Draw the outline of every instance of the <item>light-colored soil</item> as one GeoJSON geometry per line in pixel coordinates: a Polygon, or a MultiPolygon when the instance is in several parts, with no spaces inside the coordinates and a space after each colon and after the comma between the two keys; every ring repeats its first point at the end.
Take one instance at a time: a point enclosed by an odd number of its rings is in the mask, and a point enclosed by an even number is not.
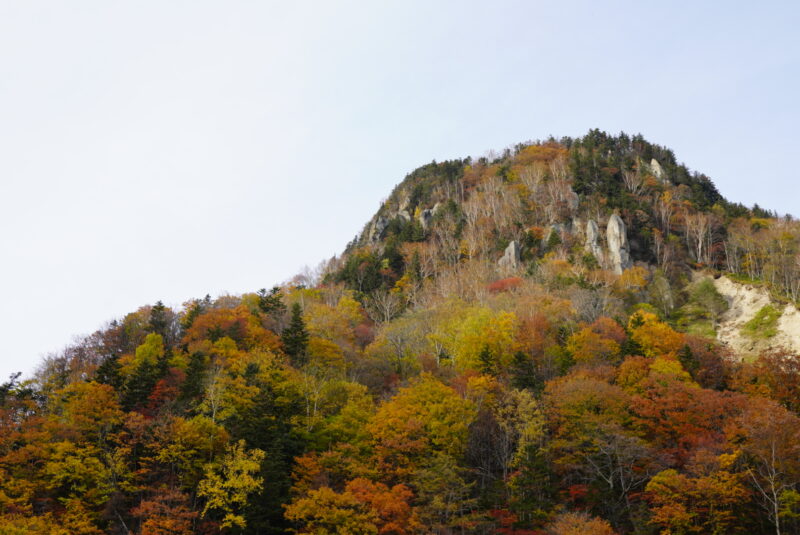
{"type": "MultiPolygon", "coordinates": [[[[800,312],[792,305],[787,305],[778,321],[778,333],[772,338],[755,340],[744,335],[741,330],[745,323],[752,319],[761,308],[772,303],[768,292],[763,288],[739,283],[723,276],[714,280],[715,287],[728,301],[730,308],[721,316],[717,331],[717,336],[719,340],[727,344],[742,358],[750,357],[764,351],[781,348],[787,349],[800,355],[800,312]]],[[[782,308],[777,304],[773,304],[777,309],[782,308]]]]}

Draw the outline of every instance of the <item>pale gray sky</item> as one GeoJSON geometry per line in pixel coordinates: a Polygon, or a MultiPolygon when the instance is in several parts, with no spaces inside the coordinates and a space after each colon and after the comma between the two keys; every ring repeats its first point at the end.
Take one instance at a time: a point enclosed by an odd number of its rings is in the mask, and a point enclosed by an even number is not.
{"type": "Polygon", "coordinates": [[[529,139],[585,133],[590,128],[637,133],[674,149],[679,160],[711,177],[726,198],[800,215],[797,168],[800,79],[800,5],[796,2],[569,2],[361,1],[278,2],[256,1],[4,1],[0,1],[0,255],[0,382],[13,370],[31,371],[41,356],[112,319],[158,299],[175,306],[192,297],[251,291],[287,279],[302,268],[341,251],[406,173],[429,161],[479,154],[529,139]]]}

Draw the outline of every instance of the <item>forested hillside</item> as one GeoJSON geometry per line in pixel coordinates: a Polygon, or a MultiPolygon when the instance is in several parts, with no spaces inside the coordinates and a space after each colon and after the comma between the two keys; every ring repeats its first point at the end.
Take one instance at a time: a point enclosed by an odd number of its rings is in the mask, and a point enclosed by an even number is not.
{"type": "Polygon", "coordinates": [[[572,535],[577,534],[800,533],[800,363],[791,328],[800,334],[800,224],[790,216],[726,201],[709,178],[680,164],[671,151],[637,137],[592,131],[583,137],[524,143],[493,156],[428,164],[408,174],[344,251],[314,272],[254,293],[193,300],[173,309],[160,303],[145,306],[44,360],[33,378],[13,377],[0,387],[0,534],[341,534],[484,533],[572,535]],[[756,309],[739,310],[742,295],[759,291],[756,309]]]}

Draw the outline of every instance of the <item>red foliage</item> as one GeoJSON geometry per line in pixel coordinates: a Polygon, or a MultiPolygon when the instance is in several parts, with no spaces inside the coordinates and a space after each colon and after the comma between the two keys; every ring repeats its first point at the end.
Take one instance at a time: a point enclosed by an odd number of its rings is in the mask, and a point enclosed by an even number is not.
{"type": "Polygon", "coordinates": [[[145,416],[152,417],[164,403],[175,400],[180,392],[180,387],[185,379],[185,372],[178,368],[170,368],[166,376],[158,381],[149,396],[145,407],[142,412],[145,416]]]}
{"type": "Polygon", "coordinates": [[[738,414],[745,400],[743,396],[730,392],[721,392],[700,388],[695,385],[675,380],[666,380],[662,379],[646,379],[643,384],[645,390],[642,396],[634,396],[632,408],[638,417],[638,422],[645,431],[654,445],[661,449],[667,458],[672,460],[671,466],[682,467],[700,448],[711,448],[725,439],[723,430],[732,417],[738,414]]]}
{"type": "Polygon", "coordinates": [[[493,532],[505,535],[536,535],[543,534],[543,531],[535,529],[525,529],[517,528],[514,526],[519,520],[517,515],[506,509],[493,509],[489,511],[489,516],[493,518],[498,525],[493,532]]]}
{"type": "Polygon", "coordinates": [[[518,287],[523,283],[523,279],[519,277],[509,277],[507,278],[501,279],[493,282],[487,285],[487,289],[492,293],[499,293],[509,291],[514,289],[518,287]]]}
{"type": "Polygon", "coordinates": [[[624,328],[615,321],[613,319],[603,316],[590,325],[592,331],[605,338],[613,340],[620,345],[624,343],[627,337],[624,328]]]}
{"type": "Polygon", "coordinates": [[[361,349],[365,348],[368,345],[374,340],[374,331],[373,326],[367,323],[359,323],[354,329],[354,333],[356,341],[361,349]]]}
{"type": "Polygon", "coordinates": [[[567,499],[572,502],[581,502],[588,496],[589,492],[589,486],[582,484],[575,484],[568,487],[566,491],[567,495],[567,499]]]}

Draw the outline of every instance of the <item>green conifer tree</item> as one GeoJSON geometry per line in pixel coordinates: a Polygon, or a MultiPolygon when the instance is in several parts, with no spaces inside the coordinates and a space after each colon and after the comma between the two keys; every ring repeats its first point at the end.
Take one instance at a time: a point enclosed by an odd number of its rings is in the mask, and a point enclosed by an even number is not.
{"type": "Polygon", "coordinates": [[[167,309],[160,299],[151,309],[147,330],[148,332],[161,335],[165,341],[169,339],[168,330],[169,321],[167,315],[167,309]]]}
{"type": "Polygon", "coordinates": [[[485,374],[491,375],[495,374],[496,370],[496,366],[495,359],[489,347],[484,345],[479,354],[478,358],[480,365],[480,371],[485,374]]]}
{"type": "Polygon", "coordinates": [[[257,292],[259,299],[258,307],[265,314],[271,315],[275,317],[281,316],[286,310],[286,306],[283,302],[283,297],[280,287],[275,286],[268,292],[263,288],[257,292]]]}
{"type": "Polygon", "coordinates": [[[293,365],[299,367],[305,364],[307,359],[307,346],[309,337],[302,314],[302,309],[299,303],[294,303],[291,312],[291,318],[289,324],[283,331],[281,335],[281,339],[286,353],[290,358],[293,365]]]}

